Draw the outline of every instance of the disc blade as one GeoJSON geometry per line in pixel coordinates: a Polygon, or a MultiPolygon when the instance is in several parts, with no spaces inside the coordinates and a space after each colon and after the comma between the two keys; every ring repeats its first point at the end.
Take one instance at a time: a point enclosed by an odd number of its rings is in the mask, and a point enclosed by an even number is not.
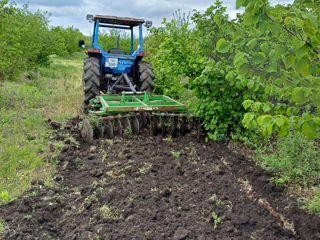
{"type": "Polygon", "coordinates": [[[131,124],[132,132],[135,134],[139,134],[140,130],[140,125],[139,121],[137,117],[132,117],[131,120],[131,124]]]}
{"type": "Polygon", "coordinates": [[[115,136],[122,136],[123,130],[123,129],[120,119],[115,119],[114,122],[114,127],[113,131],[115,136]]]}
{"type": "Polygon", "coordinates": [[[105,126],[105,133],[107,138],[112,139],[114,136],[113,128],[113,124],[111,120],[107,120],[105,126]]]}

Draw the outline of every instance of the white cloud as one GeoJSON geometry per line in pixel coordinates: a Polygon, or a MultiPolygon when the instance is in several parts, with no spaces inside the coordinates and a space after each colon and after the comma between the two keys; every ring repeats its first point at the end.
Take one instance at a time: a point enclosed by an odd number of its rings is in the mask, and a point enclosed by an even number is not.
{"type": "MultiPolygon", "coordinates": [[[[141,18],[149,20],[152,20],[155,26],[159,26],[164,18],[170,19],[175,11],[179,9],[183,12],[191,12],[194,8],[201,12],[205,11],[208,7],[214,3],[214,0],[131,0],[120,0],[122,1],[106,0],[101,1],[95,0],[16,0],[16,1],[19,5],[24,4],[29,2],[29,8],[33,11],[39,9],[43,11],[47,11],[51,13],[51,25],[56,26],[74,26],[85,34],[90,34],[91,32],[92,25],[86,21],[86,16],[88,13],[95,14],[131,17],[141,18]]],[[[227,11],[231,19],[235,18],[237,13],[241,11],[235,9],[235,0],[222,0],[223,6],[227,7],[227,11]]],[[[293,0],[271,0],[272,5],[292,3],[293,0]]]]}

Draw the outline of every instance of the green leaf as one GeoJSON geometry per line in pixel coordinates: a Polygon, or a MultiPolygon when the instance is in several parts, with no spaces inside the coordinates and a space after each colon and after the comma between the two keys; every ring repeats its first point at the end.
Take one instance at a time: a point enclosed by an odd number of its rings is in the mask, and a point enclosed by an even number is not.
{"type": "Polygon", "coordinates": [[[260,102],[255,102],[252,104],[252,108],[254,112],[260,112],[262,108],[262,103],[260,102]]]}
{"type": "Polygon", "coordinates": [[[231,81],[235,80],[234,79],[234,73],[235,72],[231,71],[226,75],[225,79],[226,77],[226,80],[231,81]]]}
{"type": "Polygon", "coordinates": [[[234,40],[234,44],[239,47],[243,47],[241,46],[245,45],[246,41],[244,38],[239,37],[234,40]]]}
{"type": "Polygon", "coordinates": [[[255,128],[257,124],[255,120],[254,119],[255,115],[254,114],[250,112],[251,113],[245,113],[244,115],[244,119],[243,117],[242,123],[245,127],[249,129],[253,129],[255,128]]]}
{"type": "Polygon", "coordinates": [[[278,117],[280,118],[276,118],[274,121],[278,127],[280,127],[288,123],[288,119],[287,119],[284,117],[278,117]]]}
{"type": "Polygon", "coordinates": [[[241,52],[240,52],[236,54],[233,61],[235,67],[236,66],[237,68],[241,67],[244,63],[247,63],[247,58],[245,57],[245,53],[241,52]]]}
{"type": "Polygon", "coordinates": [[[245,100],[242,104],[246,111],[252,104],[254,102],[251,100],[245,100]]]}
{"type": "Polygon", "coordinates": [[[311,89],[303,87],[297,87],[293,89],[292,94],[292,100],[297,103],[299,104],[303,104],[309,101],[309,97],[311,92],[311,89]]]}
{"type": "Polygon", "coordinates": [[[305,44],[296,51],[296,55],[298,60],[302,58],[303,57],[308,54],[309,48],[310,47],[306,44],[305,44]]]}
{"type": "Polygon", "coordinates": [[[284,125],[283,125],[279,128],[278,132],[278,136],[280,137],[284,137],[284,136],[288,135],[289,129],[288,125],[286,124],[284,125]]]}
{"type": "Polygon", "coordinates": [[[273,119],[271,115],[262,115],[258,117],[257,122],[259,125],[259,126],[264,127],[266,127],[272,120],[273,119]]]}
{"type": "Polygon", "coordinates": [[[311,120],[307,121],[305,121],[302,125],[302,129],[301,129],[303,134],[310,139],[314,139],[314,138],[316,135],[316,128],[314,122],[311,120]]]}
{"type": "Polygon", "coordinates": [[[247,85],[248,80],[246,78],[242,78],[241,81],[241,85],[244,87],[248,86],[247,85]]]}
{"type": "Polygon", "coordinates": [[[285,26],[286,25],[290,25],[292,21],[292,18],[290,17],[286,17],[284,21],[285,26]]]}
{"type": "Polygon", "coordinates": [[[276,22],[273,22],[270,27],[271,29],[271,30],[273,37],[278,37],[280,33],[282,26],[281,27],[280,23],[276,22]]]}
{"type": "Polygon", "coordinates": [[[284,64],[286,68],[287,69],[288,69],[293,66],[293,65],[295,62],[296,57],[294,55],[290,54],[290,55],[286,57],[287,56],[282,55],[281,57],[284,64]]]}
{"type": "Polygon", "coordinates": [[[312,96],[312,100],[315,105],[319,107],[320,107],[320,90],[316,90],[313,94],[312,96]]]}
{"type": "Polygon", "coordinates": [[[274,112],[277,114],[283,114],[286,110],[286,105],[284,104],[276,104],[278,105],[274,108],[274,112]]]}
{"type": "Polygon", "coordinates": [[[246,6],[245,5],[246,0],[236,0],[236,9],[238,9],[242,6],[246,6]]]}
{"type": "Polygon", "coordinates": [[[296,71],[304,76],[306,76],[310,74],[309,72],[310,60],[306,57],[304,57],[300,59],[298,61],[298,58],[295,62],[294,67],[296,71]]]}
{"type": "Polygon", "coordinates": [[[269,44],[265,42],[266,43],[261,44],[260,47],[260,48],[262,51],[263,52],[266,54],[268,54],[270,52],[270,48],[269,44]]]}
{"type": "Polygon", "coordinates": [[[271,111],[273,107],[273,104],[269,102],[268,102],[264,104],[263,109],[264,112],[267,113],[271,111]]]}
{"type": "MultiPolygon", "coordinates": [[[[238,74],[243,76],[247,76],[248,73],[250,69],[248,65],[249,64],[245,64],[243,65],[239,68],[237,72],[238,72],[238,74]]],[[[243,85],[246,86],[246,85],[247,84],[243,85]]]]}
{"type": "Polygon", "coordinates": [[[247,85],[248,89],[252,89],[254,85],[254,81],[251,79],[249,79],[247,83],[247,85]]]}
{"type": "Polygon", "coordinates": [[[246,46],[251,50],[255,47],[257,43],[257,39],[253,39],[249,41],[246,46]]]}
{"type": "Polygon", "coordinates": [[[225,39],[220,39],[216,44],[216,50],[221,53],[227,53],[230,49],[232,45],[231,43],[226,41],[225,39]]]}
{"type": "Polygon", "coordinates": [[[259,53],[254,53],[252,57],[252,61],[254,65],[260,65],[264,63],[266,59],[266,55],[262,52],[257,52],[259,53]]]}
{"type": "Polygon", "coordinates": [[[269,63],[269,64],[265,69],[266,72],[268,73],[272,73],[277,72],[277,65],[278,67],[277,62],[273,62],[269,63]]]}

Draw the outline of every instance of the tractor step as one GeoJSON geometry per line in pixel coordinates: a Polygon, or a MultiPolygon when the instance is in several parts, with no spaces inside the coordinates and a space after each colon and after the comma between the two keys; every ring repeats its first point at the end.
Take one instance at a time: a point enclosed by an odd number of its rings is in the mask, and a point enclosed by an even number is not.
{"type": "Polygon", "coordinates": [[[199,118],[195,116],[187,110],[186,106],[166,96],[160,95],[150,95],[146,92],[138,95],[126,92],[123,92],[122,95],[101,95],[90,101],[89,112],[89,118],[84,120],[81,124],[81,135],[85,142],[91,143],[94,138],[107,138],[111,139],[116,136],[120,136],[125,133],[129,133],[139,134],[142,129],[148,127],[154,135],[161,134],[164,136],[169,135],[175,137],[183,135],[193,130],[200,131],[199,126],[201,126],[199,118]]]}

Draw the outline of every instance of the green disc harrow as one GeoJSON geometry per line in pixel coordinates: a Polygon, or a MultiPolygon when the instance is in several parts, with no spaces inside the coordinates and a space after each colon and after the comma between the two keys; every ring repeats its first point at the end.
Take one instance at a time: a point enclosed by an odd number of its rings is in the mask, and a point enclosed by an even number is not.
{"type": "Polygon", "coordinates": [[[128,92],[122,92],[122,95],[108,94],[98,96],[94,99],[90,100],[89,114],[89,118],[82,121],[81,126],[81,137],[87,142],[92,142],[94,138],[108,138],[112,139],[115,136],[120,136],[124,133],[131,132],[137,134],[146,126],[150,126],[153,134],[155,135],[159,133],[163,135],[169,134],[174,136],[183,135],[191,130],[195,128],[194,122],[199,126],[198,118],[194,117],[187,109],[185,105],[167,96],[159,95],[151,95],[147,92],[135,94],[128,92]]]}

